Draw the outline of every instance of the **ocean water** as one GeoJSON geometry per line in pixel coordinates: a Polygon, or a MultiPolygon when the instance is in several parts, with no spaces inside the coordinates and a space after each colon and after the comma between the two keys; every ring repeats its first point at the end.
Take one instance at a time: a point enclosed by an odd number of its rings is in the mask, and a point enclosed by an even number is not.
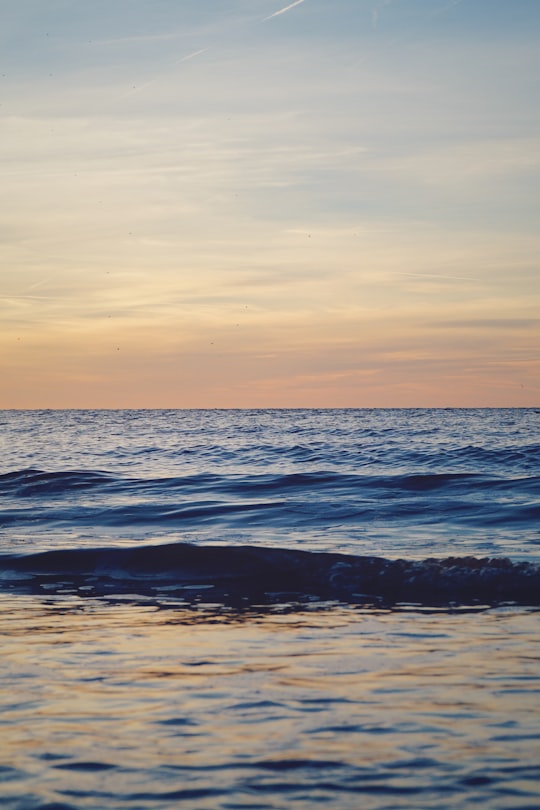
{"type": "Polygon", "coordinates": [[[538,808],[540,804],[540,670],[538,627],[540,599],[540,409],[358,410],[143,411],[5,411],[0,413],[0,801],[9,810],[88,808],[358,808],[538,808]]]}

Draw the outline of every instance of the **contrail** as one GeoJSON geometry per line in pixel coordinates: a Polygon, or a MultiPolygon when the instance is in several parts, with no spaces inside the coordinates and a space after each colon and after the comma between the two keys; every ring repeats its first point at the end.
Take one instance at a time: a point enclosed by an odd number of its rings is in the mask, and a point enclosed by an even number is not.
{"type": "Polygon", "coordinates": [[[207,47],[198,50],[187,55],[178,60],[178,63],[185,62],[194,58],[197,56],[202,54],[209,50],[207,47]]]}
{"type": "Polygon", "coordinates": [[[265,21],[271,19],[275,17],[283,14],[287,12],[296,6],[304,2],[304,0],[294,0],[296,1],[283,8],[277,11],[262,20],[265,21]]]}
{"type": "Polygon", "coordinates": [[[377,29],[379,17],[379,12],[383,9],[391,4],[393,0],[380,0],[380,2],[372,8],[372,29],[375,30],[377,29]]]}
{"type": "MultiPolygon", "coordinates": [[[[159,81],[167,74],[163,71],[139,85],[135,85],[122,96],[124,98],[140,92],[159,81]]],[[[178,65],[188,61],[201,55],[209,50],[209,48],[205,47],[184,56],[169,63],[169,65],[178,65]]]]}

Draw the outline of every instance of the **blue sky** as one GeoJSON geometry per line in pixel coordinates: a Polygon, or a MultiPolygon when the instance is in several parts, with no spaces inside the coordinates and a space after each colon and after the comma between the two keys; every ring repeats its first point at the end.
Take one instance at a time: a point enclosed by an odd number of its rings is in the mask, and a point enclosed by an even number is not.
{"type": "Polygon", "coordinates": [[[261,0],[217,2],[21,0],[0,6],[1,215],[0,339],[3,380],[1,407],[161,407],[536,405],[540,397],[539,167],[540,4],[531,0],[305,0],[291,4],[261,0]]]}

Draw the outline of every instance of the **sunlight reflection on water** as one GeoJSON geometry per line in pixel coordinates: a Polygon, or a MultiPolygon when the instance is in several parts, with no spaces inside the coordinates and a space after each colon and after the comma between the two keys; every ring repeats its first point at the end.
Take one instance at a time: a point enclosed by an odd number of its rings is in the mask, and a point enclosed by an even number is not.
{"type": "Polygon", "coordinates": [[[248,807],[310,807],[322,801],[341,808],[430,807],[460,808],[479,804],[493,808],[531,808],[539,795],[538,746],[538,704],[537,611],[513,608],[467,611],[361,609],[333,604],[252,608],[243,612],[209,604],[194,608],[171,602],[168,610],[143,600],[88,600],[59,596],[49,598],[2,594],[0,598],[2,735],[0,741],[4,806],[19,810],[57,802],[66,807],[91,808],[248,807]]]}

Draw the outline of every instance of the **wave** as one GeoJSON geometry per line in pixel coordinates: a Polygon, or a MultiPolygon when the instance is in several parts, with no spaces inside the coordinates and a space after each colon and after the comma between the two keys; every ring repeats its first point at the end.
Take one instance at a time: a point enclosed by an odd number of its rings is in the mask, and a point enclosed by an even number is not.
{"type": "Polygon", "coordinates": [[[210,524],[223,530],[265,525],[269,529],[328,530],[331,525],[348,523],[362,528],[377,526],[382,521],[422,525],[444,524],[448,527],[506,527],[519,526],[535,531],[539,515],[540,475],[498,477],[469,472],[430,471],[382,473],[378,470],[341,472],[334,469],[226,472],[218,468],[196,471],[173,476],[136,477],[97,470],[63,470],[49,472],[31,467],[0,475],[1,527],[16,530],[70,526],[73,531],[87,531],[89,527],[121,527],[132,532],[137,528],[152,527],[163,530],[175,525],[194,531],[210,524]]]}
{"type": "Polygon", "coordinates": [[[387,605],[403,603],[444,606],[512,603],[524,605],[540,605],[540,565],[501,558],[451,557],[445,559],[391,560],[381,557],[250,546],[218,546],[172,543],[159,545],[52,550],[33,554],[0,554],[1,583],[4,590],[47,593],[76,592],[81,596],[125,594],[158,595],[164,593],[191,601],[203,598],[213,602],[236,603],[278,602],[309,599],[332,600],[348,603],[387,605]]]}
{"type": "Polygon", "coordinates": [[[29,497],[37,495],[45,495],[62,493],[77,489],[84,489],[110,483],[115,478],[107,473],[99,471],[83,471],[71,470],[50,472],[31,468],[27,468],[0,475],[0,492],[14,494],[19,497],[29,497]]]}
{"type": "Polygon", "coordinates": [[[249,474],[220,471],[218,466],[214,471],[195,472],[178,476],[148,477],[136,477],[124,476],[100,470],[71,470],[49,471],[27,468],[0,474],[0,494],[18,497],[31,497],[42,495],[68,493],[72,490],[102,487],[116,490],[151,489],[166,491],[173,489],[188,491],[206,489],[216,491],[226,491],[240,494],[255,491],[289,491],[297,489],[345,489],[383,488],[407,491],[424,491],[461,486],[465,491],[477,487],[490,488],[509,485],[520,490],[527,488],[540,494],[540,476],[536,475],[499,477],[477,472],[431,471],[409,473],[366,471],[362,470],[342,472],[336,469],[320,468],[309,471],[287,472],[274,471],[265,473],[251,470],[249,474]]]}

